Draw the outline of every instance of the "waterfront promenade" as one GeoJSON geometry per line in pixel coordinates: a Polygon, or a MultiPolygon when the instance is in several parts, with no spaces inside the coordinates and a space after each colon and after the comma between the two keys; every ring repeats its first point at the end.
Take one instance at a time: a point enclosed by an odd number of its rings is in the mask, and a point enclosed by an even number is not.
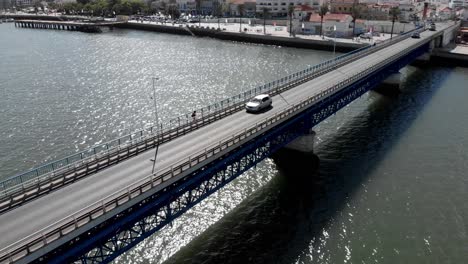
{"type": "Polygon", "coordinates": [[[345,43],[363,45],[368,45],[374,42],[380,42],[390,38],[390,34],[382,34],[379,36],[375,36],[372,40],[368,40],[357,38],[335,38],[326,36],[312,35],[308,35],[297,33],[291,37],[287,26],[283,26],[265,25],[265,34],[263,24],[259,24],[237,23],[231,23],[233,22],[226,23],[226,19],[220,19],[220,23],[214,22],[188,23],[165,23],[149,21],[145,21],[129,20],[128,23],[135,24],[162,25],[172,27],[195,27],[215,29],[219,29],[224,32],[245,34],[250,35],[279,37],[295,39],[322,41],[328,43],[335,41],[338,43],[345,43]],[[241,28],[243,32],[239,32],[241,28]]]}

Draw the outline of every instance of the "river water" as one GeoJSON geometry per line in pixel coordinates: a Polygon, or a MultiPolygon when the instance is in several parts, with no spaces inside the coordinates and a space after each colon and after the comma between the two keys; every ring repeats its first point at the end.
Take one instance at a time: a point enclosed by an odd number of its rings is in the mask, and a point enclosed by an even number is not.
{"type": "MultiPolygon", "coordinates": [[[[371,91],[317,126],[315,153],[320,159],[320,167],[316,171],[306,162],[291,170],[282,170],[269,158],[206,199],[166,227],[117,259],[115,263],[456,263],[467,263],[468,183],[468,148],[467,97],[468,69],[432,66],[422,68],[407,67],[403,72],[402,94],[390,98],[371,91]]],[[[0,32],[0,177],[4,178],[31,167],[140,128],[153,122],[151,77],[160,77],[156,86],[160,115],[166,119],[231,95],[329,58],[333,55],[325,52],[236,43],[210,39],[121,30],[95,35],[73,32],[48,30],[16,29],[10,24],[1,24],[0,32]]]]}

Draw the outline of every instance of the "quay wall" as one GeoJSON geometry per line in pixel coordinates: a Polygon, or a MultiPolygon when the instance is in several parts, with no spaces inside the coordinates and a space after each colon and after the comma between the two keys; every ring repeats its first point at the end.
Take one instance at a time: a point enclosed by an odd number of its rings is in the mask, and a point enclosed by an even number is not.
{"type": "Polygon", "coordinates": [[[439,50],[437,51],[433,51],[430,58],[430,61],[441,65],[452,66],[459,66],[468,67],[468,54],[456,53],[452,53],[447,51],[439,50]]]}
{"type": "MultiPolygon", "coordinates": [[[[182,27],[160,25],[140,23],[127,23],[119,25],[115,27],[130,29],[151,31],[183,35],[192,35],[206,37],[210,37],[218,39],[259,44],[273,45],[289,47],[333,51],[333,42],[329,41],[313,40],[298,38],[283,37],[267,35],[262,35],[228,32],[219,30],[215,28],[207,29],[209,28],[199,28],[195,26],[189,27],[182,26],[182,27]]],[[[369,44],[348,43],[336,42],[336,51],[341,52],[348,52],[365,46],[369,44]]]]}

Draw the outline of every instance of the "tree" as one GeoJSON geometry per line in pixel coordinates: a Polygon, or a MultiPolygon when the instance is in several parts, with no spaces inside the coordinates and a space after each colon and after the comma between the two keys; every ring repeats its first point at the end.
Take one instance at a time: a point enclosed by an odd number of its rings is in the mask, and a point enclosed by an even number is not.
{"type": "Polygon", "coordinates": [[[323,18],[326,14],[327,12],[328,14],[328,2],[327,4],[326,2],[321,5],[319,10],[319,14],[321,18],[320,31],[320,36],[322,36],[323,30],[323,18]]]}
{"type": "Polygon", "coordinates": [[[263,7],[262,10],[264,22],[263,24],[264,30],[264,34],[266,34],[266,19],[269,14],[269,10],[270,11],[267,7],[263,7]]]}
{"type": "Polygon", "coordinates": [[[223,8],[221,4],[222,3],[216,2],[214,4],[213,10],[214,14],[217,18],[218,22],[218,29],[220,29],[220,17],[222,16],[223,10],[222,10],[223,8]]]}
{"type": "Polygon", "coordinates": [[[222,5],[221,3],[222,9],[222,14],[223,16],[229,13],[230,13],[230,8],[228,3],[223,3],[222,5]]]}
{"type": "Polygon", "coordinates": [[[245,8],[243,4],[239,4],[238,7],[238,12],[240,17],[239,21],[240,25],[240,32],[242,32],[242,17],[244,13],[245,8]]]}
{"type": "Polygon", "coordinates": [[[132,14],[136,14],[142,11],[145,7],[145,3],[141,0],[129,0],[130,6],[131,6],[131,10],[132,14]]]}
{"type": "Polygon", "coordinates": [[[357,0],[355,0],[352,6],[351,10],[351,14],[353,26],[353,30],[352,34],[353,38],[355,35],[356,19],[359,18],[362,12],[362,6],[360,5],[359,4],[357,0]]]}
{"type": "Polygon", "coordinates": [[[292,35],[292,19],[294,11],[294,7],[293,5],[289,5],[288,10],[288,14],[290,21],[289,25],[290,30],[289,31],[291,37],[292,35]]]}
{"type": "Polygon", "coordinates": [[[199,26],[201,26],[201,4],[202,0],[195,0],[197,12],[197,14],[199,22],[199,26]]]}
{"type": "Polygon", "coordinates": [[[391,39],[392,39],[394,27],[395,20],[398,18],[401,12],[398,7],[392,7],[389,12],[390,15],[392,19],[391,37],[391,39]]]}
{"type": "Polygon", "coordinates": [[[170,3],[167,7],[166,13],[170,15],[172,19],[176,19],[180,17],[180,13],[179,9],[177,5],[174,0],[174,2],[170,3]]]}
{"type": "Polygon", "coordinates": [[[82,3],[80,4],[85,5],[91,2],[90,0],[78,0],[75,2],[82,3]]]}
{"type": "Polygon", "coordinates": [[[54,10],[58,9],[59,7],[59,5],[58,4],[54,2],[50,2],[49,4],[48,2],[48,8],[54,10]]]}
{"type": "Polygon", "coordinates": [[[111,7],[107,1],[105,0],[97,0],[93,2],[92,3],[91,7],[92,9],[92,13],[95,15],[104,15],[105,11],[109,9],[111,7]]]}

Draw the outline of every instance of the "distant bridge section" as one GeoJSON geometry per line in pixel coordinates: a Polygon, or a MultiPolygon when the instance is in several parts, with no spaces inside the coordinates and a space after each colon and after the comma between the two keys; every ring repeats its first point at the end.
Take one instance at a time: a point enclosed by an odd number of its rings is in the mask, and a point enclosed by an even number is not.
{"type": "Polygon", "coordinates": [[[112,28],[115,26],[126,23],[127,22],[111,21],[96,22],[90,21],[57,21],[35,20],[15,20],[15,27],[45,29],[69,30],[74,31],[89,32],[94,33],[101,32],[100,27],[108,27],[112,28]]]}

